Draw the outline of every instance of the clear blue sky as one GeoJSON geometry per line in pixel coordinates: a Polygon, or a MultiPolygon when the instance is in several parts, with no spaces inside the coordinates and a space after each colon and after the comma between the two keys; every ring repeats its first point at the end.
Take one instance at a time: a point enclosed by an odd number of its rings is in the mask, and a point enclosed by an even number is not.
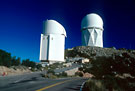
{"type": "Polygon", "coordinates": [[[135,49],[135,1],[133,0],[80,0],[0,0],[0,49],[4,50],[11,53],[13,57],[14,56],[21,57],[21,59],[29,59],[34,61],[39,62],[39,58],[40,40],[40,35],[42,32],[42,24],[43,20],[49,19],[53,19],[57,21],[63,25],[65,27],[67,34],[66,44],[66,48],[69,48],[82,45],[81,44],[81,33],[80,31],[81,21],[84,16],[89,13],[96,13],[100,15],[103,19],[104,23],[104,47],[111,47],[113,46],[117,48],[128,48],[135,49]]]}

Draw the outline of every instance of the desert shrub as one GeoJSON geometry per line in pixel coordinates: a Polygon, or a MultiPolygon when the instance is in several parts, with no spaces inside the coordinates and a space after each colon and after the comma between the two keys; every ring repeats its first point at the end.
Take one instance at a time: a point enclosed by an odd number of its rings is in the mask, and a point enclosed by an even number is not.
{"type": "Polygon", "coordinates": [[[54,79],[59,78],[55,75],[51,74],[41,74],[42,77],[47,78],[54,79]]]}
{"type": "Polygon", "coordinates": [[[100,80],[94,79],[90,79],[86,82],[84,86],[83,91],[130,91],[126,88],[127,86],[127,85],[124,87],[119,85],[119,84],[123,85],[121,84],[127,84],[125,83],[118,83],[116,78],[112,77],[113,76],[109,76],[104,79],[100,80]]]}
{"type": "Polygon", "coordinates": [[[62,72],[61,75],[65,77],[67,77],[67,73],[66,72],[62,72]]]}
{"type": "Polygon", "coordinates": [[[60,78],[65,77],[67,77],[68,76],[66,72],[63,72],[55,75],[60,78]]]}
{"type": "Polygon", "coordinates": [[[84,85],[83,91],[106,91],[104,86],[101,80],[89,79],[84,85]]]}
{"type": "Polygon", "coordinates": [[[128,50],[125,48],[120,48],[117,50],[128,50]]]}
{"type": "Polygon", "coordinates": [[[83,71],[83,67],[81,67],[80,66],[79,71],[83,71]]]}
{"type": "Polygon", "coordinates": [[[37,64],[36,67],[37,69],[41,70],[42,66],[41,64],[37,64]]]}
{"type": "Polygon", "coordinates": [[[0,65],[10,67],[12,65],[11,60],[11,54],[5,51],[1,50],[0,51],[0,65]]]}
{"type": "Polygon", "coordinates": [[[53,74],[54,75],[55,74],[54,70],[50,69],[47,71],[47,74],[53,74]]]}
{"type": "Polygon", "coordinates": [[[35,68],[31,68],[31,71],[34,71],[32,72],[36,71],[35,68]]]}
{"type": "Polygon", "coordinates": [[[78,76],[82,77],[83,75],[83,73],[81,72],[76,72],[75,75],[78,76]]]}
{"type": "Polygon", "coordinates": [[[36,67],[36,63],[32,61],[31,61],[28,59],[22,61],[22,65],[29,67],[35,68],[36,67]]]}
{"type": "Polygon", "coordinates": [[[85,68],[83,72],[86,73],[91,73],[90,68],[85,68]]]}
{"type": "Polygon", "coordinates": [[[50,75],[49,78],[54,79],[58,78],[57,77],[56,75],[50,75]]]}
{"type": "Polygon", "coordinates": [[[96,53],[91,53],[91,56],[96,56],[96,53]]]}
{"type": "Polygon", "coordinates": [[[106,89],[110,90],[108,91],[114,91],[112,90],[117,91],[122,91],[122,89],[120,88],[116,78],[113,76],[108,75],[103,78],[105,79],[102,79],[102,81],[106,89]]]}
{"type": "Polygon", "coordinates": [[[113,75],[113,69],[110,67],[114,64],[114,60],[111,58],[102,57],[98,57],[97,59],[92,61],[91,64],[92,64],[92,68],[85,69],[87,73],[88,70],[88,72],[93,74],[96,78],[101,79],[103,79],[101,78],[105,75],[113,75]]]}
{"type": "Polygon", "coordinates": [[[90,79],[86,82],[84,86],[83,91],[134,91],[135,87],[135,81],[132,79],[128,79],[130,78],[123,79],[118,77],[114,77],[109,75],[107,76],[106,76],[102,79],[97,79],[93,78],[95,79],[90,79]]]}
{"type": "Polygon", "coordinates": [[[16,59],[16,56],[13,56],[11,59],[11,65],[13,66],[17,66],[21,64],[21,60],[20,57],[16,59]]]}

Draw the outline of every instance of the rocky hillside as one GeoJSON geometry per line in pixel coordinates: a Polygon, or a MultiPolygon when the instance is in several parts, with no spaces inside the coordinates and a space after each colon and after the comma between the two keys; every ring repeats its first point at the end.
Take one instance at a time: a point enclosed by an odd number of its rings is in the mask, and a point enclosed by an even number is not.
{"type": "Polygon", "coordinates": [[[82,57],[87,58],[91,60],[89,63],[83,64],[82,68],[80,69],[85,73],[87,73],[92,74],[92,78],[87,81],[84,85],[84,89],[81,91],[134,91],[135,87],[135,50],[120,49],[118,50],[114,48],[104,48],[85,46],[80,46],[69,49],[68,49],[65,51],[66,59],[71,58],[71,59],[75,57],[82,57]]]}
{"type": "Polygon", "coordinates": [[[79,46],[77,47],[73,47],[75,48],[65,50],[65,56],[68,57],[75,57],[79,56],[80,57],[91,58],[102,57],[102,56],[106,57],[110,57],[114,55],[117,55],[122,56],[123,53],[125,53],[134,58],[135,58],[135,50],[131,50],[121,49],[118,50],[114,48],[102,48],[98,47],[84,46],[79,46]]]}
{"type": "Polygon", "coordinates": [[[27,67],[23,66],[13,66],[9,68],[4,66],[0,66],[0,76],[4,76],[13,75],[18,75],[26,73],[30,73],[31,72],[27,67]]]}

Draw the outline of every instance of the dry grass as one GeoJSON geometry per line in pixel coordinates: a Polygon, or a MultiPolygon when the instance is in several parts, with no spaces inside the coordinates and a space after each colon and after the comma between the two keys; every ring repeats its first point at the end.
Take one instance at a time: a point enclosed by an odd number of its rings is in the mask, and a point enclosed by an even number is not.
{"type": "Polygon", "coordinates": [[[102,82],[103,81],[92,79],[90,79],[85,83],[83,91],[106,91],[106,90],[102,82]]]}

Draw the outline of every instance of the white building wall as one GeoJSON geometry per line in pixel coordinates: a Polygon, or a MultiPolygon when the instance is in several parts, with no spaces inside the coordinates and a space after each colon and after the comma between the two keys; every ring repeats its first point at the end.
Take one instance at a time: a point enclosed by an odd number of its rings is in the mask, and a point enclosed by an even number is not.
{"type": "Polygon", "coordinates": [[[55,34],[45,35],[41,34],[40,50],[40,60],[44,60],[55,61],[64,61],[64,52],[65,40],[65,36],[63,35],[55,34]]]}
{"type": "Polygon", "coordinates": [[[72,76],[76,74],[75,73],[78,71],[78,67],[76,68],[65,71],[66,72],[68,76],[72,76]]]}
{"type": "Polygon", "coordinates": [[[102,33],[103,31],[99,29],[93,29],[95,28],[92,29],[88,29],[82,30],[82,45],[85,46],[92,46],[103,47],[103,42],[102,33]]]}
{"type": "Polygon", "coordinates": [[[49,37],[49,55],[48,60],[53,61],[64,61],[64,52],[65,40],[65,36],[64,35],[54,34],[50,34],[49,37]]]}
{"type": "Polygon", "coordinates": [[[95,47],[96,46],[103,47],[103,31],[98,29],[96,29],[98,37],[97,35],[97,39],[95,47]]]}
{"type": "Polygon", "coordinates": [[[39,60],[48,60],[48,52],[47,54],[48,50],[47,51],[48,48],[48,44],[47,46],[48,42],[48,39],[47,41],[48,36],[46,35],[41,34],[40,47],[40,56],[39,60]]]}

